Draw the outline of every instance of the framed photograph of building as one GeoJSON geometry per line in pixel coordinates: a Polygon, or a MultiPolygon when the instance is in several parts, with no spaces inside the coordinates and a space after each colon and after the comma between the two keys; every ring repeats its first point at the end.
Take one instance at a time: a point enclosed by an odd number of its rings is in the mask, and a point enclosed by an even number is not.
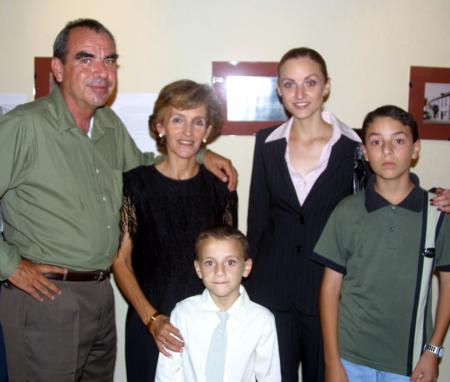
{"type": "Polygon", "coordinates": [[[409,112],[414,115],[418,123],[419,129],[420,137],[424,139],[450,140],[450,68],[424,67],[412,66],[410,72],[409,112]]]}
{"type": "Polygon", "coordinates": [[[287,117],[276,91],[277,73],[277,62],[239,62],[231,61],[229,62],[213,62],[213,70],[212,85],[219,99],[224,119],[224,126],[221,134],[250,135],[262,128],[279,125],[285,121],[287,117]]]}

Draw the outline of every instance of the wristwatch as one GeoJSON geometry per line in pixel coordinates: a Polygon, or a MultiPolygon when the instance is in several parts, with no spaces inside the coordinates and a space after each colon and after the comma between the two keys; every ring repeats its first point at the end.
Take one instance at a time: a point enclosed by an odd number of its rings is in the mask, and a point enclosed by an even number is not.
{"type": "Polygon", "coordinates": [[[424,351],[428,351],[434,354],[439,358],[442,358],[445,352],[444,347],[440,346],[436,346],[429,344],[425,344],[423,349],[424,351]]]}

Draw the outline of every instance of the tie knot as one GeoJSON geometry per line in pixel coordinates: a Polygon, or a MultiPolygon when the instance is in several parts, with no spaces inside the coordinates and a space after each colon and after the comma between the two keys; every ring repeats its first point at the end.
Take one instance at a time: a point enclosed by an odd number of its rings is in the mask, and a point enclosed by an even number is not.
{"type": "Polygon", "coordinates": [[[223,325],[224,325],[229,317],[229,314],[225,311],[221,311],[217,312],[217,313],[220,320],[220,324],[223,325]]]}

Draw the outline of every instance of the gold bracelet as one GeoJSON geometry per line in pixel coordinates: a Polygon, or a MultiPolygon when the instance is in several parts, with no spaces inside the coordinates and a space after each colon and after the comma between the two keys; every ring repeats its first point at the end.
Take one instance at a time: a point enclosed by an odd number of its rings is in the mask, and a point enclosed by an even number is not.
{"type": "Polygon", "coordinates": [[[150,317],[150,318],[146,325],[147,328],[149,332],[151,332],[151,328],[153,323],[161,313],[157,311],[150,317]]]}

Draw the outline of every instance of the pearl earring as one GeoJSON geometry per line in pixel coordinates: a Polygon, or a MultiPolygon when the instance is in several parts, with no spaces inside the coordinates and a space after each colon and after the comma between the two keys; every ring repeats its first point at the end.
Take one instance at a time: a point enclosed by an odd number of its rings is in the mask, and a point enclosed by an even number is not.
{"type": "Polygon", "coordinates": [[[202,139],[202,141],[205,145],[207,142],[207,141],[206,137],[202,139]]]}
{"type": "Polygon", "coordinates": [[[162,133],[160,133],[158,134],[159,138],[163,138],[164,136],[164,134],[162,133]]]}

